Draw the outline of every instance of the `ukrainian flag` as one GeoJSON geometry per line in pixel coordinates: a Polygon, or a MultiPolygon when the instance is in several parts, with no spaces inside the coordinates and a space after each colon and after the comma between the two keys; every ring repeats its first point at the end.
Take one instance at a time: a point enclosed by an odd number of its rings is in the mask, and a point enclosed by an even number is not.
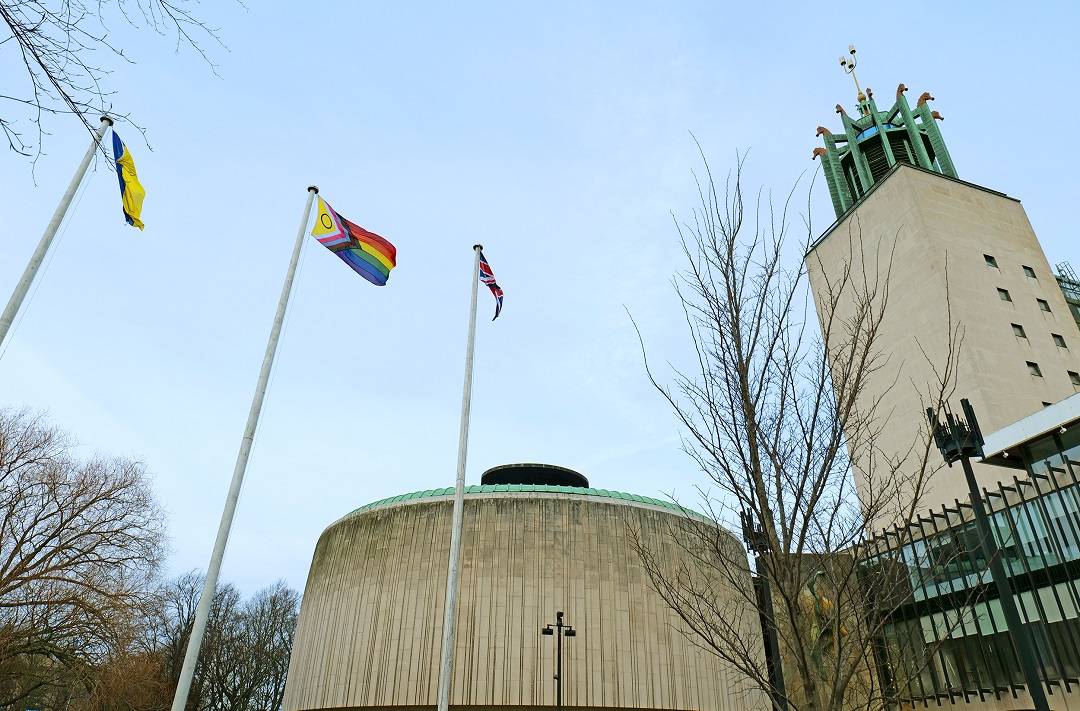
{"type": "Polygon", "coordinates": [[[143,230],[144,224],[140,218],[145,191],[138,179],[132,156],[130,152],[114,130],[112,134],[113,153],[119,180],[123,206],[126,222],[143,230]]]}

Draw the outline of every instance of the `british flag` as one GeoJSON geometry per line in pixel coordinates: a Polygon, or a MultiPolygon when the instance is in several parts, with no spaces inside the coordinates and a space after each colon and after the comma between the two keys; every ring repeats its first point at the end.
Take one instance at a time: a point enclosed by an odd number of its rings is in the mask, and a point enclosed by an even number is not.
{"type": "Polygon", "coordinates": [[[504,292],[502,288],[497,284],[490,265],[484,256],[481,249],[479,259],[479,280],[490,289],[496,300],[496,309],[493,321],[499,316],[503,304],[504,292]]]}

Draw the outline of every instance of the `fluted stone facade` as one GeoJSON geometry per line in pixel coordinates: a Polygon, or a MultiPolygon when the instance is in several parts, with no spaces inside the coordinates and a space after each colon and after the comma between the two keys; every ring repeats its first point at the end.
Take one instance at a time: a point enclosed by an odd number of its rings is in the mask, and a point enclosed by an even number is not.
{"type": "MultiPolygon", "coordinates": [[[[554,704],[555,639],[539,632],[561,610],[578,635],[563,642],[563,706],[580,707],[737,711],[766,707],[763,697],[715,656],[698,648],[681,633],[681,622],[652,589],[633,544],[636,531],[651,549],[674,561],[682,552],[671,536],[687,525],[709,525],[658,501],[571,487],[471,487],[465,501],[460,592],[451,704],[456,707],[534,707],[554,704]]],[[[382,502],[354,512],[330,526],[318,541],[304,596],[285,691],[283,710],[435,707],[453,497],[446,491],[382,502]]],[[[747,634],[760,634],[755,612],[746,609],[747,634]]]]}
{"type": "MultiPolygon", "coordinates": [[[[888,306],[876,332],[878,359],[865,376],[858,403],[864,413],[876,407],[874,454],[853,452],[856,480],[863,501],[871,499],[869,471],[883,471],[904,459],[898,473],[911,477],[920,466],[918,452],[926,436],[926,407],[934,405],[938,384],[952,358],[950,397],[970,399],[983,432],[991,433],[1080,391],[1070,378],[1080,370],[1080,338],[1068,305],[1020,201],[989,189],[907,165],[898,165],[814,245],[805,262],[822,323],[846,324],[857,319],[858,300],[851,297],[855,289],[876,291],[875,308],[887,298],[888,306]],[[852,283],[834,310],[827,306],[846,268],[851,268],[852,283]]],[[[967,483],[957,467],[936,472],[920,505],[927,510],[968,498],[967,483]]],[[[974,463],[979,485],[990,487],[1002,477],[999,468],[974,463]]],[[[864,431],[848,433],[852,442],[865,440],[868,428],[855,418],[864,431]]],[[[874,531],[890,524],[889,512],[870,526],[874,531]]]]}

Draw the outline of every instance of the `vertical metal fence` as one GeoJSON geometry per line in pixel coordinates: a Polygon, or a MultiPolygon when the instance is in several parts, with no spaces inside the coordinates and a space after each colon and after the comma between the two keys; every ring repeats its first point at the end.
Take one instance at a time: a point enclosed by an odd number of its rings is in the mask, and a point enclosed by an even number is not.
{"type": "MultiPolygon", "coordinates": [[[[1013,695],[1023,687],[1023,679],[980,544],[969,502],[956,500],[952,505],[928,512],[905,528],[883,533],[869,543],[860,568],[865,581],[888,579],[895,582],[889,586],[873,585],[874,590],[888,589],[887,599],[875,600],[889,621],[874,651],[883,686],[893,698],[914,701],[972,700],[1013,695]]],[[[1014,470],[1000,469],[1008,479],[981,491],[1023,623],[1033,632],[1038,668],[1050,695],[1080,687],[1080,432],[1060,431],[1031,442],[1023,448],[1024,476],[1010,476],[1014,470]]]]}

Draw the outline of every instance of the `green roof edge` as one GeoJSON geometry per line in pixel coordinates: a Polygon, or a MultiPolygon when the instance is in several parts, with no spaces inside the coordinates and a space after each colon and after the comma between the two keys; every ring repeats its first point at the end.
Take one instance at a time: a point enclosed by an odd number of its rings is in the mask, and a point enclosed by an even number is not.
{"type": "MultiPolygon", "coordinates": [[[[550,485],[470,485],[465,487],[465,494],[508,493],[557,493],[636,502],[652,505],[697,517],[706,520],[712,520],[698,511],[681,506],[671,501],[657,499],[645,496],[601,489],[550,485]]],[[[455,492],[452,488],[426,490],[397,495],[366,504],[352,511],[350,515],[382,506],[387,504],[405,501],[450,496],[455,492]]]]}

